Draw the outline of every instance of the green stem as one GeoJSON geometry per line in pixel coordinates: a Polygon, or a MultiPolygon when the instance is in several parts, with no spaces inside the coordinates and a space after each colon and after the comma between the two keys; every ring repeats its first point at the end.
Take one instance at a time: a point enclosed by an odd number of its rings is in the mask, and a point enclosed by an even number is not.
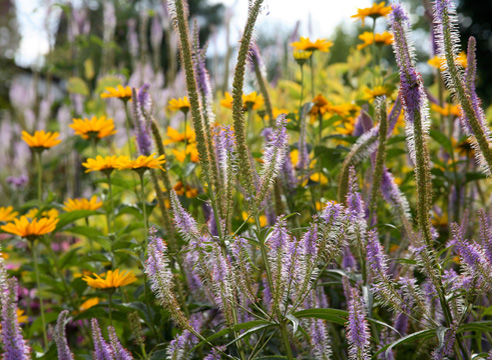
{"type": "Polygon", "coordinates": [[[42,162],[42,154],[40,150],[38,153],[37,159],[38,171],[38,199],[41,204],[42,201],[42,175],[43,171],[42,162]]]}
{"type": "Polygon", "coordinates": [[[144,172],[139,172],[141,189],[142,206],[143,210],[144,221],[145,237],[144,235],[145,243],[144,252],[146,251],[147,247],[148,222],[147,218],[146,203],[145,199],[144,182],[144,172]]]}
{"type": "Polygon", "coordinates": [[[299,122],[301,118],[302,107],[302,103],[304,94],[303,95],[304,89],[304,76],[303,65],[305,64],[301,64],[300,66],[301,74],[301,90],[299,102],[299,122]]]}
{"type": "Polygon", "coordinates": [[[106,173],[109,189],[110,211],[107,213],[108,221],[108,232],[114,232],[114,206],[112,189],[111,178],[111,173],[106,173]]]}
{"type": "Polygon", "coordinates": [[[309,59],[310,63],[311,73],[311,96],[314,100],[315,95],[314,88],[314,63],[313,59],[314,55],[314,51],[313,53],[309,59]]]}
{"type": "Polygon", "coordinates": [[[125,124],[126,128],[126,132],[128,140],[128,149],[130,158],[133,159],[133,154],[131,137],[130,126],[131,120],[128,109],[128,101],[125,101],[125,107],[124,105],[126,118],[125,124]]]}
{"type": "Polygon", "coordinates": [[[186,194],[186,166],[188,157],[187,154],[188,139],[187,136],[187,122],[188,118],[187,113],[188,112],[184,113],[184,140],[185,148],[184,152],[185,156],[185,160],[184,165],[185,163],[184,171],[182,179],[182,183],[184,191],[185,196],[186,194]]]}
{"type": "Polygon", "coordinates": [[[36,281],[38,298],[39,298],[41,315],[42,327],[44,346],[46,349],[48,342],[46,328],[46,324],[44,306],[44,301],[41,290],[41,284],[39,274],[38,260],[37,249],[33,240],[29,243],[31,244],[33,260],[35,272],[36,281]]]}
{"type": "Polygon", "coordinates": [[[110,292],[108,296],[109,312],[109,318],[110,324],[113,328],[112,313],[112,292],[110,292]]]}

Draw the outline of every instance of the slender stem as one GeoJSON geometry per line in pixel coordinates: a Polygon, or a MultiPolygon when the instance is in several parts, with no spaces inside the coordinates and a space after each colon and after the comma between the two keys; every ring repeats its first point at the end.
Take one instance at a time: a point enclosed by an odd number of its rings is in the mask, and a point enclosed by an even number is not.
{"type": "Polygon", "coordinates": [[[299,102],[299,122],[301,118],[302,104],[304,93],[304,74],[303,65],[305,64],[301,64],[300,66],[301,74],[301,90],[299,102]]]}
{"type": "Polygon", "coordinates": [[[110,324],[113,328],[112,313],[112,292],[110,292],[108,296],[109,312],[109,318],[110,324]]]}
{"type": "Polygon", "coordinates": [[[313,59],[314,55],[314,51],[313,53],[309,59],[310,63],[311,73],[311,96],[314,100],[315,95],[314,86],[314,63],[313,59]]]}
{"type": "Polygon", "coordinates": [[[38,157],[37,155],[38,175],[38,198],[39,202],[42,202],[42,175],[43,171],[42,164],[42,154],[40,150],[38,153],[37,151],[38,157]]]}
{"type": "Polygon", "coordinates": [[[90,141],[92,153],[92,157],[95,159],[97,155],[97,136],[90,136],[90,141]]]}
{"type": "Polygon", "coordinates": [[[125,108],[126,119],[125,123],[127,136],[128,140],[128,149],[130,158],[133,159],[132,143],[131,138],[130,126],[131,120],[128,109],[128,101],[126,101],[125,104],[124,108],[125,108]]]}
{"type": "Polygon", "coordinates": [[[110,209],[109,213],[107,214],[108,218],[108,231],[110,232],[114,232],[114,206],[112,190],[111,178],[111,174],[107,173],[106,175],[107,177],[109,189],[110,209]]]}
{"type": "Polygon", "coordinates": [[[35,273],[37,289],[37,292],[40,304],[41,319],[42,323],[42,327],[44,346],[46,349],[48,342],[46,328],[46,324],[44,306],[44,301],[41,290],[41,284],[39,275],[38,258],[36,245],[33,240],[29,243],[31,244],[35,273]]]}
{"type": "Polygon", "coordinates": [[[145,244],[144,253],[147,248],[147,244],[148,224],[146,206],[145,196],[144,185],[144,172],[139,172],[141,189],[142,206],[143,210],[144,221],[145,237],[144,235],[145,242],[145,244]]]}
{"type": "MultiPolygon", "coordinates": [[[[185,164],[187,164],[186,159],[187,161],[187,149],[188,145],[187,128],[188,113],[186,111],[184,114],[184,140],[185,148],[184,152],[185,156],[185,164]]],[[[184,193],[186,196],[186,165],[184,168],[184,171],[182,179],[183,179],[182,182],[184,193]]]]}
{"type": "Polygon", "coordinates": [[[285,349],[286,347],[287,357],[290,360],[294,360],[290,343],[288,336],[288,333],[286,324],[283,320],[280,325],[280,328],[282,337],[284,344],[285,349]]]}

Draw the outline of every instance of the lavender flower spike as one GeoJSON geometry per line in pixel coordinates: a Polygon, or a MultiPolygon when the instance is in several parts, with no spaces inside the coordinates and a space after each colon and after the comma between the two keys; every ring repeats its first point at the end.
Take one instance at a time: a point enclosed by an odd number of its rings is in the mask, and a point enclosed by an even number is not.
{"type": "Polygon", "coordinates": [[[64,310],[59,314],[58,318],[54,333],[54,337],[57,348],[58,356],[58,360],[74,360],[74,356],[69,347],[66,337],[65,330],[65,326],[68,320],[69,312],[68,310],[64,310]]]}
{"type": "Polygon", "coordinates": [[[370,340],[369,328],[366,319],[364,302],[358,290],[349,285],[348,291],[347,291],[349,298],[347,298],[349,315],[347,325],[347,337],[349,345],[349,360],[363,360],[369,358],[369,350],[370,340]]]}
{"type": "Polygon", "coordinates": [[[137,133],[136,138],[137,143],[139,151],[142,155],[150,155],[152,151],[152,139],[149,128],[148,123],[145,119],[145,115],[150,115],[150,105],[148,111],[144,110],[145,104],[150,103],[150,96],[148,95],[144,85],[138,92],[138,96],[135,88],[132,89],[133,107],[133,115],[136,126],[137,133]]]}
{"type": "Polygon", "coordinates": [[[109,345],[105,341],[103,337],[97,320],[94,317],[91,321],[92,330],[94,346],[95,349],[93,353],[94,360],[113,360],[111,353],[111,349],[109,345]]]}
{"type": "Polygon", "coordinates": [[[196,220],[183,208],[175,191],[173,189],[170,193],[171,197],[171,203],[173,210],[174,216],[174,220],[180,234],[186,241],[190,241],[193,239],[197,239],[200,235],[198,229],[196,220]]]}
{"type": "Polygon", "coordinates": [[[110,325],[108,328],[108,334],[109,334],[111,349],[112,347],[113,360],[133,360],[133,356],[131,355],[129,351],[124,348],[123,347],[119,341],[114,328],[110,325]]]}
{"type": "Polygon", "coordinates": [[[3,355],[2,359],[7,360],[26,360],[30,359],[30,349],[23,337],[18,323],[17,310],[17,282],[14,278],[6,280],[5,274],[6,275],[2,260],[2,268],[0,271],[3,273],[1,287],[1,313],[2,319],[1,324],[2,328],[1,335],[1,340],[3,348],[3,355]]]}

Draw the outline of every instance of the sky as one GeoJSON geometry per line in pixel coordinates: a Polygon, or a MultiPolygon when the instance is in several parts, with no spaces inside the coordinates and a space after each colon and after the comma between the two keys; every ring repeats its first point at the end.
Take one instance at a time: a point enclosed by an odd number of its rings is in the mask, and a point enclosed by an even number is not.
{"type": "MultiPolygon", "coordinates": [[[[293,29],[297,21],[301,21],[301,27],[299,32],[300,36],[310,36],[316,38],[330,38],[336,26],[343,22],[347,24],[352,24],[354,20],[349,17],[356,13],[357,6],[361,8],[370,5],[371,0],[265,0],[265,7],[258,20],[258,31],[273,31],[277,28],[293,29]]],[[[22,66],[27,66],[40,64],[43,55],[49,51],[49,43],[45,23],[47,11],[45,4],[51,2],[44,0],[15,0],[22,38],[20,48],[16,57],[16,62],[22,66]]],[[[209,4],[222,3],[231,9],[233,13],[232,23],[232,39],[242,31],[247,16],[248,0],[209,0],[209,4]]],[[[51,7],[51,20],[50,27],[56,27],[55,21],[59,8],[51,7]]]]}

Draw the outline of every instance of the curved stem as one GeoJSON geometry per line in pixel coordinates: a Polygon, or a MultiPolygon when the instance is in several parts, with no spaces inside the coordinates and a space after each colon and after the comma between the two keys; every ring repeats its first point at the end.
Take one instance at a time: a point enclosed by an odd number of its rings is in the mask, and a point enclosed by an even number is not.
{"type": "Polygon", "coordinates": [[[39,274],[38,260],[37,249],[33,240],[29,243],[31,244],[33,260],[35,272],[37,290],[37,294],[39,299],[42,325],[43,339],[45,348],[47,347],[48,341],[46,329],[46,324],[44,308],[44,300],[41,291],[41,284],[39,274]]]}

